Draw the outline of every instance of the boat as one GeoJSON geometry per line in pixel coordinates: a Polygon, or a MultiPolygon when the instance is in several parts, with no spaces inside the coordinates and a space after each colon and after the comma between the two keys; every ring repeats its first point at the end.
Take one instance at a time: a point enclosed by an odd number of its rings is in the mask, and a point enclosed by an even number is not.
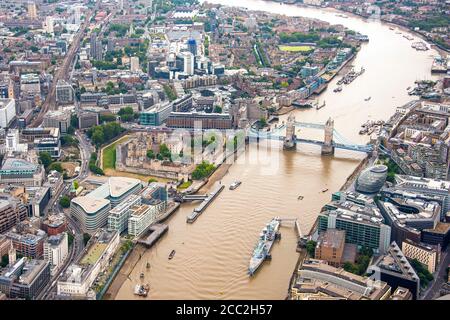
{"type": "Polygon", "coordinates": [[[322,190],[322,193],[324,193],[328,191],[330,189],[326,188],[322,190]]]}
{"type": "Polygon", "coordinates": [[[275,240],[281,238],[278,232],[280,225],[280,221],[278,217],[274,217],[263,229],[261,233],[257,243],[254,249],[249,263],[248,272],[249,276],[253,276],[258,269],[260,267],[264,260],[271,258],[270,251],[272,247],[275,240]]]}
{"type": "Polygon", "coordinates": [[[363,100],[368,101],[371,99],[371,98],[372,97],[368,97],[363,100]]]}
{"type": "Polygon", "coordinates": [[[143,285],[138,284],[135,286],[134,293],[134,294],[139,296],[146,297],[147,297],[148,293],[150,288],[149,289],[149,284],[143,285]]]}
{"type": "Polygon", "coordinates": [[[192,213],[187,216],[186,219],[187,223],[193,223],[204,211],[212,202],[224,188],[225,186],[221,183],[215,190],[210,193],[209,194],[206,199],[204,199],[202,203],[192,211],[192,213]]]}
{"type": "Polygon", "coordinates": [[[172,250],[170,254],[169,255],[168,259],[171,260],[174,256],[176,252],[175,250],[172,250]]]}
{"type": "Polygon", "coordinates": [[[229,190],[233,190],[240,186],[242,182],[237,180],[230,184],[229,189],[229,190]]]}

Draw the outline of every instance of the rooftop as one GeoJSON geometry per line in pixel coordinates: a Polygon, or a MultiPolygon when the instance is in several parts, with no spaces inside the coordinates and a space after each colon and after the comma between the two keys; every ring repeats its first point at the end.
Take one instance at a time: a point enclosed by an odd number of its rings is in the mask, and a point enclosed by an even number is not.
{"type": "Polygon", "coordinates": [[[395,178],[397,183],[395,187],[398,187],[426,189],[445,192],[450,192],[450,181],[438,180],[431,179],[427,178],[418,177],[403,175],[396,175],[395,178]]]}
{"type": "Polygon", "coordinates": [[[87,213],[94,214],[96,213],[103,208],[110,204],[110,201],[102,198],[98,198],[92,197],[90,194],[86,196],[77,197],[73,199],[72,198],[72,203],[74,203],[78,205],[87,213]]]}
{"type": "Polygon", "coordinates": [[[96,198],[102,198],[104,199],[110,197],[116,198],[120,197],[133,188],[142,182],[138,179],[131,178],[125,177],[110,177],[107,182],[102,185],[87,195],[96,198]]]}
{"type": "Polygon", "coordinates": [[[108,244],[104,243],[95,243],[90,247],[88,251],[83,257],[80,262],[81,265],[94,265],[99,259],[107,248],[108,244]]]}
{"type": "Polygon", "coordinates": [[[23,159],[11,158],[7,158],[1,168],[1,171],[35,171],[38,169],[38,165],[27,161],[23,159]]]}
{"type": "Polygon", "coordinates": [[[136,205],[132,207],[131,206],[130,212],[130,216],[133,217],[139,217],[144,215],[145,214],[146,214],[150,207],[149,205],[144,204],[142,205],[136,205]]]}
{"type": "Polygon", "coordinates": [[[436,233],[446,234],[447,233],[450,231],[450,223],[448,223],[438,222],[435,227],[434,229],[425,229],[428,231],[432,231],[436,233]]]}
{"type": "Polygon", "coordinates": [[[367,270],[376,271],[375,267],[377,267],[384,273],[389,273],[398,277],[406,278],[418,282],[419,278],[407,259],[401,250],[396,243],[397,242],[392,242],[386,254],[382,255],[377,258],[372,266],[367,270]]]}
{"type": "Polygon", "coordinates": [[[345,242],[345,231],[343,230],[331,229],[326,229],[328,230],[322,233],[321,233],[320,237],[317,243],[317,246],[320,246],[330,248],[339,248],[343,246],[345,242]]]}
{"type": "Polygon", "coordinates": [[[304,261],[298,272],[297,282],[294,286],[298,293],[308,296],[307,299],[321,299],[324,297],[327,299],[343,299],[352,300],[379,299],[385,295],[390,288],[386,283],[381,281],[377,282],[370,281],[368,278],[350,273],[341,268],[336,268],[327,264],[324,260],[309,259],[304,261]]]}

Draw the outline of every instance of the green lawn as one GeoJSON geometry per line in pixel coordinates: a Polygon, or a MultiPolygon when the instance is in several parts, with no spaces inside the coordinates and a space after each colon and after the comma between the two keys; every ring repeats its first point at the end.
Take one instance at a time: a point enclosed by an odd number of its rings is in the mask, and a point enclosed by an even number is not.
{"type": "Polygon", "coordinates": [[[177,188],[180,189],[185,189],[191,186],[192,185],[192,181],[187,181],[183,183],[177,188]]]}
{"type": "Polygon", "coordinates": [[[116,155],[116,146],[121,143],[125,141],[129,138],[128,136],[124,136],[107,147],[103,149],[102,154],[102,168],[103,170],[108,169],[115,169],[116,155]]]}
{"type": "Polygon", "coordinates": [[[102,243],[98,243],[94,245],[89,249],[89,250],[83,257],[80,262],[80,264],[85,265],[91,265],[95,264],[100,257],[106,249],[107,245],[102,243]]]}
{"type": "Polygon", "coordinates": [[[103,170],[110,168],[115,169],[116,155],[116,143],[114,143],[103,150],[103,170]]]}

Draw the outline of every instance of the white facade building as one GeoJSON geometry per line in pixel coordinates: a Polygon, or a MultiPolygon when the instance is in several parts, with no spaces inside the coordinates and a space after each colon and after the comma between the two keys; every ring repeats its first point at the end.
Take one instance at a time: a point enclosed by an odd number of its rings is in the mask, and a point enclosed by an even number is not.
{"type": "Polygon", "coordinates": [[[437,249],[427,245],[415,243],[407,238],[402,244],[402,251],[408,259],[415,259],[427,267],[427,268],[430,273],[434,273],[439,262],[439,252],[437,249]]]}
{"type": "Polygon", "coordinates": [[[66,232],[56,235],[50,236],[44,244],[44,259],[50,262],[51,269],[51,273],[54,274],[62,266],[66,259],[68,255],[68,236],[66,232]]]}
{"type": "Polygon", "coordinates": [[[130,211],[131,207],[141,204],[141,196],[137,195],[131,195],[121,203],[111,210],[108,217],[108,230],[112,230],[117,231],[121,233],[127,229],[128,225],[128,220],[130,216],[130,211]]]}
{"type": "Polygon", "coordinates": [[[104,230],[101,230],[94,235],[86,251],[85,255],[81,258],[77,264],[71,264],[62,277],[57,283],[57,294],[60,295],[80,297],[85,297],[95,299],[95,293],[90,289],[100,272],[104,271],[109,265],[109,260],[114,254],[120,246],[120,238],[118,232],[108,232],[104,230]]]}
{"type": "Polygon", "coordinates": [[[130,209],[130,217],[128,221],[128,234],[137,237],[141,235],[156,219],[158,215],[158,213],[165,209],[165,202],[159,202],[156,204],[149,204],[151,205],[146,204],[139,206],[135,206],[130,209]]]}
{"type": "Polygon", "coordinates": [[[139,61],[139,57],[131,57],[130,60],[130,71],[133,72],[138,72],[140,69],[139,61]]]}
{"type": "Polygon", "coordinates": [[[17,129],[9,129],[5,139],[5,151],[8,153],[13,152],[26,153],[28,150],[28,144],[24,143],[25,144],[20,144],[19,134],[19,130],[17,129]]]}
{"type": "Polygon", "coordinates": [[[15,101],[14,99],[8,99],[0,99],[0,127],[2,128],[6,128],[10,125],[11,121],[15,118],[16,114],[15,101]]]}
{"type": "Polygon", "coordinates": [[[193,75],[194,73],[194,55],[190,52],[185,52],[184,55],[184,73],[188,74],[189,75],[193,75]]]}
{"type": "Polygon", "coordinates": [[[48,34],[53,34],[54,32],[54,24],[53,17],[49,16],[47,16],[45,22],[45,32],[50,33],[48,34]]]}

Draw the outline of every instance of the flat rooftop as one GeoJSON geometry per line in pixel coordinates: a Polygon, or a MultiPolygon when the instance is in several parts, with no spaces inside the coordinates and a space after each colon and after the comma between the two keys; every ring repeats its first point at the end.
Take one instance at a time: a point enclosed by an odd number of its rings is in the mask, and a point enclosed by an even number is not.
{"type": "Polygon", "coordinates": [[[428,231],[432,231],[438,233],[445,234],[449,232],[450,228],[450,223],[448,223],[438,222],[435,227],[434,229],[425,229],[428,231]]]}
{"type": "Polygon", "coordinates": [[[96,213],[103,208],[109,205],[111,201],[101,198],[96,198],[89,195],[85,196],[77,197],[73,199],[72,198],[72,203],[79,205],[86,213],[94,214],[96,213]]]}
{"type": "Polygon", "coordinates": [[[145,204],[141,204],[143,205],[136,205],[132,207],[131,206],[130,212],[130,216],[133,217],[140,217],[144,215],[148,210],[150,206],[145,204]]]}
{"type": "Polygon", "coordinates": [[[106,249],[108,245],[107,243],[95,243],[90,247],[88,251],[83,257],[80,262],[81,265],[94,265],[99,259],[102,255],[106,249]]]}
{"type": "Polygon", "coordinates": [[[345,231],[336,229],[327,229],[327,231],[323,232],[320,236],[317,245],[329,248],[338,248],[342,247],[345,242],[345,231]]]}
{"type": "Polygon", "coordinates": [[[4,162],[3,167],[2,165],[1,170],[10,171],[36,171],[38,167],[38,165],[27,161],[22,159],[11,158],[7,158],[4,162]]]}

